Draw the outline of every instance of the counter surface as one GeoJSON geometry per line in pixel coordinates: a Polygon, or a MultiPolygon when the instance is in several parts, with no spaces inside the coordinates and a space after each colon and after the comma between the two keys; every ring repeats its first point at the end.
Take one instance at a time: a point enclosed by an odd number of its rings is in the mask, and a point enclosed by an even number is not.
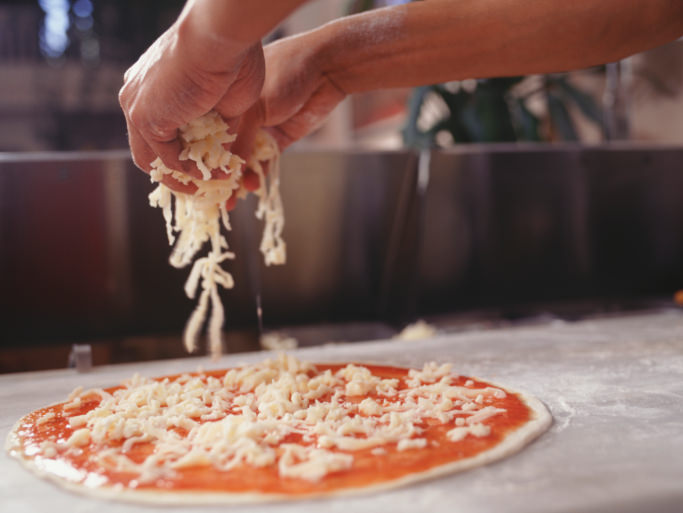
{"type": "MultiPolygon", "coordinates": [[[[369,495],[289,503],[230,507],[231,512],[307,513],[324,509],[328,513],[392,511],[429,512],[608,512],[680,512],[683,502],[683,311],[673,310],[568,323],[556,322],[537,326],[442,335],[420,341],[382,341],[313,347],[294,351],[298,357],[314,361],[351,361],[420,366],[426,361],[453,362],[455,372],[479,377],[533,394],[547,404],[555,421],[549,431],[519,454],[485,467],[391,491],[369,495]]],[[[223,357],[218,363],[200,358],[100,367],[81,375],[72,370],[0,375],[0,437],[4,440],[15,421],[30,410],[63,400],[74,387],[112,386],[136,372],[151,376],[195,370],[201,364],[206,370],[264,359],[265,352],[223,357]]],[[[74,495],[31,475],[3,452],[0,458],[0,508],[4,513],[46,511],[93,512],[163,512],[169,509],[99,501],[74,495]]],[[[226,511],[225,507],[200,507],[183,511],[226,511]]]]}

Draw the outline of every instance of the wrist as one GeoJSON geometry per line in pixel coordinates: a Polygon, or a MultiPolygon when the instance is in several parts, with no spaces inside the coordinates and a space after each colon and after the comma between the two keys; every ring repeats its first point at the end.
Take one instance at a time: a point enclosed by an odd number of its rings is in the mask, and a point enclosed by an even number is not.
{"type": "Polygon", "coordinates": [[[311,32],[310,34],[312,54],[310,60],[315,68],[319,70],[320,75],[334,84],[339,90],[348,95],[355,92],[353,74],[349,72],[350,65],[349,56],[355,54],[354,48],[347,46],[354,43],[346,32],[346,24],[339,21],[333,21],[311,32]]]}
{"type": "MultiPolygon", "coordinates": [[[[189,2],[174,25],[176,37],[176,51],[182,62],[192,63],[196,67],[206,71],[221,72],[229,69],[242,59],[255,42],[248,38],[240,39],[235,37],[230,23],[224,21],[222,16],[212,15],[212,10],[204,8],[196,2],[189,2]]],[[[259,40],[258,36],[255,41],[259,40]]]]}
{"type": "Polygon", "coordinates": [[[264,0],[188,0],[177,22],[183,37],[188,37],[201,39],[203,44],[219,52],[235,54],[248,49],[259,43],[264,36],[301,4],[307,0],[277,0],[277,2],[269,2],[264,0]]]}
{"type": "Polygon", "coordinates": [[[339,88],[348,94],[359,93],[392,85],[387,74],[391,75],[395,70],[387,70],[381,64],[403,52],[405,43],[403,34],[408,11],[413,4],[407,4],[381,8],[358,14],[344,17],[329,23],[318,29],[320,41],[319,58],[324,74],[339,88]]]}
{"type": "Polygon", "coordinates": [[[349,22],[348,18],[356,18],[356,16],[351,16],[333,21],[305,34],[307,41],[299,47],[308,49],[309,54],[307,58],[309,66],[317,71],[320,81],[330,82],[337,89],[345,95],[362,92],[357,85],[359,81],[354,71],[354,67],[361,52],[361,43],[354,31],[353,21],[349,22]]]}

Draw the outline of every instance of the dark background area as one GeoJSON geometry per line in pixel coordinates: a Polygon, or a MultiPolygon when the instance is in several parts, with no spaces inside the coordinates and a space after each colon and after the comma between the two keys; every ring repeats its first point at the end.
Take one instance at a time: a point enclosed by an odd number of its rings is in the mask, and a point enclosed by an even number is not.
{"type": "MultiPolygon", "coordinates": [[[[242,203],[232,214],[228,243],[237,256],[225,266],[235,276],[235,288],[221,292],[226,311],[226,344],[230,352],[258,348],[256,296],[261,295],[265,330],[284,329],[304,343],[363,340],[389,336],[419,318],[432,319],[441,329],[505,326],[544,317],[571,320],[618,311],[673,306],[673,294],[683,287],[683,181],[681,149],[612,145],[590,148],[574,145],[546,146],[484,145],[427,152],[295,151],[284,154],[282,193],[286,212],[285,239],[289,247],[286,266],[264,267],[258,248],[262,224],[253,217],[254,199],[242,203]]],[[[133,166],[126,152],[27,155],[0,159],[0,370],[24,370],[47,354],[46,366],[63,366],[71,343],[91,343],[98,364],[184,355],[179,335],[195,303],[184,296],[183,285],[189,271],[168,266],[169,248],[160,211],[148,207],[148,179],[133,166]]]]}
{"type": "Polygon", "coordinates": [[[126,0],[2,0],[0,6],[0,151],[83,150],[122,148],[127,147],[125,121],[117,102],[117,93],[122,84],[123,73],[139,56],[176,18],[184,2],[153,0],[140,1],[126,0]]]}
{"type": "MultiPolygon", "coordinates": [[[[683,286],[683,155],[675,138],[682,76],[680,41],[623,64],[574,75],[471,81],[359,96],[342,105],[331,134],[343,134],[352,149],[336,151],[298,149],[285,154],[282,186],[287,216],[288,265],[265,269],[257,249],[262,225],[253,219],[253,201],[241,205],[232,216],[234,229],[228,239],[238,258],[229,264],[237,286],[222,293],[226,306],[226,344],[230,352],[258,348],[256,296],[262,297],[266,330],[285,328],[304,344],[384,338],[422,316],[446,330],[467,326],[505,326],[546,316],[570,320],[603,313],[673,305],[672,295],[683,286]],[[372,120],[381,132],[414,147],[445,146],[445,150],[362,151],[356,146],[372,133],[372,120]],[[598,144],[458,145],[462,142],[513,140],[584,141],[588,132],[598,144]],[[639,137],[647,141],[667,140],[670,147],[601,141],[639,137]],[[628,95],[620,78],[623,71],[641,86],[628,95]],[[604,91],[618,99],[606,107],[604,91]]],[[[63,367],[72,343],[91,343],[95,364],[186,356],[179,338],[194,304],[182,291],[188,270],[172,269],[167,262],[169,251],[161,213],[148,205],[149,180],[132,165],[127,147],[124,119],[116,99],[124,72],[177,15],[184,2],[153,0],[0,0],[0,372],[63,367]]],[[[314,8],[342,15],[344,8],[314,1],[305,22],[320,23],[314,8]]]]}

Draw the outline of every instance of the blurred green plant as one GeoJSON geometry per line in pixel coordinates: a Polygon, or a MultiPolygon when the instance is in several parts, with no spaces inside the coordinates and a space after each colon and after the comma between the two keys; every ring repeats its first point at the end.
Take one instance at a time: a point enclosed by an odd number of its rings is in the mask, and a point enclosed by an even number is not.
{"type": "MultiPolygon", "coordinates": [[[[447,145],[437,139],[460,143],[493,142],[579,140],[578,130],[570,112],[574,109],[604,132],[603,113],[592,95],[573,84],[567,74],[552,74],[530,78],[523,76],[483,79],[475,81],[466,81],[468,86],[475,83],[475,87],[465,87],[463,82],[416,87],[408,103],[408,117],[403,132],[404,145],[414,147],[426,147],[447,145]],[[441,104],[433,109],[442,111],[424,127],[423,112],[430,102],[441,104]],[[544,103],[542,116],[529,107],[532,99],[537,100],[540,94],[544,103]],[[523,81],[533,81],[535,86],[529,90],[519,87],[523,81]],[[444,138],[438,136],[445,133],[450,137],[444,138]],[[435,97],[442,101],[434,102],[435,97]]],[[[411,0],[349,0],[346,5],[346,14],[356,13],[392,4],[405,3],[411,0]]],[[[604,68],[596,68],[596,72],[604,72],[604,68]]]]}
{"type": "Polygon", "coordinates": [[[554,140],[575,141],[579,140],[576,124],[570,113],[573,107],[590,122],[602,129],[603,119],[602,111],[593,97],[570,82],[567,74],[555,74],[535,77],[539,85],[528,91],[520,92],[519,84],[528,78],[522,76],[478,80],[475,87],[464,87],[463,83],[441,84],[419,87],[414,90],[408,105],[408,118],[402,133],[406,146],[421,147],[445,145],[439,135],[445,132],[450,136],[447,140],[460,143],[485,142],[543,141],[554,140]],[[428,103],[436,99],[437,106],[434,110],[440,111],[433,121],[425,123],[421,118],[428,103]],[[540,96],[545,105],[545,117],[535,113],[529,108],[529,99],[540,96]]]}

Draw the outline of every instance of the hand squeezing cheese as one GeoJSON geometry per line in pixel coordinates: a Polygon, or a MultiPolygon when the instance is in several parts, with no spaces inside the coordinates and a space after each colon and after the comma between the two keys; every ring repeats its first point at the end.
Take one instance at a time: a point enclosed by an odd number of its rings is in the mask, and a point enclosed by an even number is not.
{"type": "MultiPolygon", "coordinates": [[[[233,142],[237,136],[228,133],[229,126],[213,111],[180,128],[180,138],[183,149],[178,158],[195,162],[202,174],[202,179],[196,179],[179,171],[170,169],[158,158],[152,163],[151,180],[159,183],[166,175],[184,184],[192,183],[197,189],[194,195],[175,192],[162,183],[149,195],[150,206],[162,208],[169,244],[176,244],[169,259],[172,266],[180,268],[194,262],[185,286],[186,295],[193,300],[201,284],[201,291],[197,305],[186,325],[184,339],[187,350],[192,352],[197,346],[198,335],[211,305],[211,314],[208,326],[208,335],[212,356],[221,354],[221,331],[224,319],[224,312],[218,286],[229,289],[234,285],[233,277],[222,267],[223,262],[234,257],[221,230],[221,223],[226,230],[231,230],[225,202],[234,195],[243,199],[249,192],[242,186],[242,167],[245,161],[224,148],[224,144],[233,142]],[[211,250],[205,257],[195,257],[207,241],[211,250]],[[212,170],[218,170],[220,177],[212,179],[212,170]]],[[[279,189],[279,149],[276,142],[263,130],[257,134],[253,153],[245,164],[259,177],[259,187],[255,192],[259,199],[257,218],[266,220],[260,247],[266,265],[286,263],[286,248],[282,236],[284,218],[279,189]]]]}

